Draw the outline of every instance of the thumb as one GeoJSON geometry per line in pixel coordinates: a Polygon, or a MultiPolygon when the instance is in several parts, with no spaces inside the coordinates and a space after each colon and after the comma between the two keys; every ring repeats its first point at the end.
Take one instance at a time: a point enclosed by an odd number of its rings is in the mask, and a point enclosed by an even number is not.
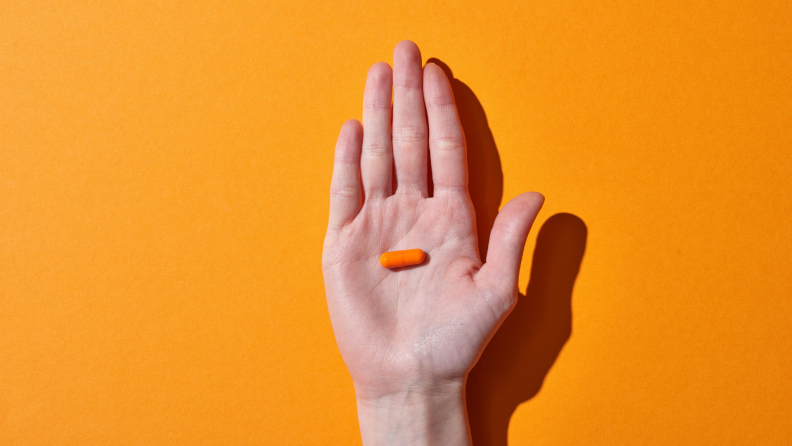
{"type": "MultiPolygon", "coordinates": [[[[520,195],[508,202],[497,215],[492,229],[488,247],[486,262],[478,272],[476,279],[480,286],[493,288],[497,295],[503,296],[506,300],[516,298],[517,283],[522,256],[528,233],[544,201],[544,197],[538,192],[528,192],[520,195]]],[[[503,305],[509,308],[514,301],[510,300],[503,305]]]]}

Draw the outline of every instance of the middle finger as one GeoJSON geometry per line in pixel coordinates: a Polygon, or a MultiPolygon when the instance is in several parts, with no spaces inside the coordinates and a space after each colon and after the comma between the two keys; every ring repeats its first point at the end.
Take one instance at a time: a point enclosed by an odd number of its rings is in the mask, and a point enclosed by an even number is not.
{"type": "Polygon", "coordinates": [[[415,193],[423,197],[427,197],[428,149],[428,129],[424,101],[422,63],[420,51],[415,43],[408,41],[399,42],[394,51],[393,85],[394,89],[393,108],[393,149],[397,187],[397,193],[415,193]]]}

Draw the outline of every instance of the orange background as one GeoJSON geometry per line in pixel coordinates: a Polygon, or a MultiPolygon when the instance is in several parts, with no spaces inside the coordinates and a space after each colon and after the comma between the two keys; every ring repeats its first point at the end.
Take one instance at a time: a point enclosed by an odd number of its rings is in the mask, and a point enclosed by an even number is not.
{"type": "Polygon", "coordinates": [[[525,295],[472,374],[469,389],[471,423],[477,444],[499,446],[510,445],[618,444],[790,444],[792,440],[792,237],[792,3],[787,1],[437,2],[291,2],[206,2],[4,2],[0,9],[0,445],[273,444],[359,444],[353,388],[332,336],[324,296],[320,263],[335,137],[345,118],[360,117],[366,69],[379,60],[389,61],[396,41],[409,38],[451,70],[476,167],[470,171],[481,224],[504,202],[524,191],[539,190],[548,198],[527,245],[519,289],[525,295]]]}

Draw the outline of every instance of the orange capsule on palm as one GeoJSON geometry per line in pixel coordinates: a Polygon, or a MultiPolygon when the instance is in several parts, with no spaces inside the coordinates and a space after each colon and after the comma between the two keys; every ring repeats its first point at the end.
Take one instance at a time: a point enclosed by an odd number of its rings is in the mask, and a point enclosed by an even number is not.
{"type": "Polygon", "coordinates": [[[409,249],[411,250],[406,250],[387,252],[381,255],[380,262],[383,267],[390,268],[395,268],[412,265],[421,264],[425,259],[425,253],[419,249],[409,249]]]}

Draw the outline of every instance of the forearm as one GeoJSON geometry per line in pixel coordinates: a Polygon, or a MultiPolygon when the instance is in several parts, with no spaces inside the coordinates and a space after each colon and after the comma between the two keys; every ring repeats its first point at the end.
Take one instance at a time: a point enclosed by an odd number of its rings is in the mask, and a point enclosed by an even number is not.
{"type": "Polygon", "coordinates": [[[413,446],[432,445],[467,446],[471,444],[465,405],[464,382],[457,382],[426,388],[413,387],[398,393],[371,399],[358,397],[357,402],[359,421],[364,446],[376,446],[409,445],[413,446]]]}

